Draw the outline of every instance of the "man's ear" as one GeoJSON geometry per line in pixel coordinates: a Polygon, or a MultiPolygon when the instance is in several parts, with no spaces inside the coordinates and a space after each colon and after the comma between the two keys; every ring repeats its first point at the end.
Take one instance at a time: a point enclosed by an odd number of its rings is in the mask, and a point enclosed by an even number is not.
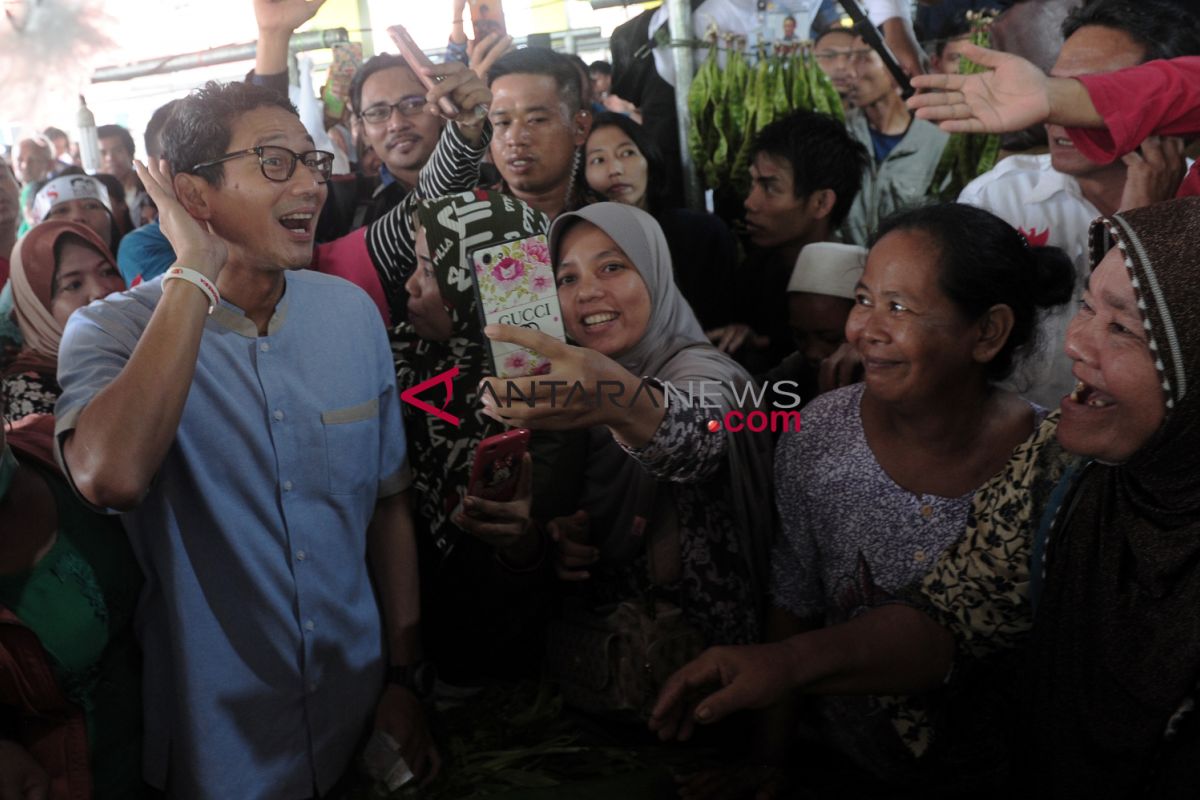
{"type": "Polygon", "coordinates": [[[581,109],[573,115],[572,123],[574,142],[577,147],[582,146],[586,143],[591,127],[593,121],[593,117],[589,110],[581,109]]]}
{"type": "Polygon", "coordinates": [[[816,220],[825,219],[831,214],[837,201],[837,196],[835,191],[831,189],[823,189],[813,192],[808,199],[808,210],[811,217],[816,220]]]}
{"type": "Polygon", "coordinates": [[[177,198],[187,212],[196,219],[207,220],[212,217],[212,210],[209,204],[209,194],[212,190],[212,185],[199,176],[180,172],[173,177],[173,184],[177,198]]]}
{"type": "Polygon", "coordinates": [[[992,305],[977,321],[978,335],[972,354],[977,363],[988,363],[1002,350],[1015,324],[1015,318],[1012,308],[1005,304],[992,305]]]}

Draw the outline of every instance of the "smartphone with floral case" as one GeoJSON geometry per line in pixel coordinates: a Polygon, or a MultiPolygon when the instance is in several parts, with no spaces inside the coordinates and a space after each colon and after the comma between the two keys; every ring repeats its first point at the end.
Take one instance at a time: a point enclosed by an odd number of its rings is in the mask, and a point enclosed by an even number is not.
{"type": "MultiPolygon", "coordinates": [[[[539,235],[476,249],[471,254],[473,277],[483,324],[503,324],[529,328],[565,342],[564,328],[546,236],[539,235]]],[[[503,378],[522,377],[548,373],[552,366],[545,356],[515,344],[488,340],[495,376],[503,378]]]]}

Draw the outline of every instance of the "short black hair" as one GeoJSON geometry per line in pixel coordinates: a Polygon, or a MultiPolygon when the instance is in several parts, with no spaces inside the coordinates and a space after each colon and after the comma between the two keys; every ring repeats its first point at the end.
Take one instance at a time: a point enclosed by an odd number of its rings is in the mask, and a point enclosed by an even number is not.
{"type": "Polygon", "coordinates": [[[127,150],[131,158],[136,154],[135,144],[132,136],[129,130],[123,126],[112,124],[102,125],[97,128],[97,139],[112,138],[118,138],[127,150]]]}
{"type": "Polygon", "coordinates": [[[350,84],[350,97],[352,112],[357,115],[361,113],[363,87],[366,81],[371,75],[384,70],[399,67],[411,69],[407,62],[402,56],[389,53],[385,53],[371,57],[357,70],[350,84]]]}
{"type": "Polygon", "coordinates": [[[524,48],[507,53],[496,61],[488,72],[488,83],[489,87],[499,78],[507,75],[518,74],[544,75],[552,78],[555,82],[561,99],[572,113],[582,109],[583,90],[579,71],[571,57],[543,48],[524,48]]]}
{"type": "Polygon", "coordinates": [[[1181,4],[1172,0],[1094,0],[1072,11],[1063,23],[1062,32],[1065,40],[1081,28],[1088,26],[1100,26],[1124,32],[1145,49],[1143,62],[1160,59],[1170,59],[1183,56],[1200,55],[1200,19],[1181,4]]]}
{"type": "Polygon", "coordinates": [[[602,60],[593,61],[589,66],[589,73],[600,74],[611,76],[613,73],[613,67],[609,62],[602,60]]]}
{"type": "Polygon", "coordinates": [[[1036,348],[1037,341],[1037,310],[1063,304],[1072,299],[1075,283],[1075,271],[1070,258],[1058,247],[1032,247],[1018,231],[1002,219],[986,210],[966,204],[947,203],[922,207],[902,212],[882,221],[871,242],[872,247],[890,233],[896,231],[920,231],[932,239],[937,249],[938,285],[967,321],[976,320],[993,305],[1004,304],[1013,310],[1014,324],[1005,345],[987,367],[988,379],[998,383],[1011,375],[1019,356],[1036,348]]]}
{"type": "Polygon", "coordinates": [[[145,129],[144,138],[148,158],[156,159],[161,157],[163,148],[160,138],[162,130],[174,109],[180,100],[176,99],[168,102],[154,111],[145,129]]]}
{"type": "MultiPolygon", "coordinates": [[[[607,127],[616,127],[628,136],[647,162],[647,177],[646,200],[647,209],[651,215],[656,216],[667,209],[671,189],[667,174],[666,162],[659,148],[644,127],[623,114],[608,111],[596,114],[588,138],[597,131],[607,127]]],[[[586,142],[585,144],[585,166],[586,164],[586,142]]]]}
{"type": "Polygon", "coordinates": [[[969,34],[971,30],[970,24],[964,14],[952,14],[947,16],[937,34],[936,45],[936,55],[940,58],[944,52],[946,46],[950,41],[958,39],[969,34]]]}
{"type": "Polygon", "coordinates": [[[41,134],[49,141],[53,142],[59,139],[65,139],[69,141],[68,135],[62,130],[52,126],[46,128],[41,134]]]}
{"type": "MultiPolygon", "coordinates": [[[[169,117],[161,133],[163,156],[169,161],[173,173],[195,173],[195,165],[220,158],[227,152],[231,138],[231,128],[235,119],[245,113],[261,107],[279,107],[298,117],[296,109],[288,99],[272,89],[239,81],[227,83],[211,81],[180,100],[169,117]]],[[[202,176],[216,187],[223,181],[224,164],[219,164],[204,169],[202,176]]]]}
{"type": "Polygon", "coordinates": [[[827,35],[836,33],[845,34],[849,36],[857,38],[859,34],[851,27],[843,25],[838,22],[820,31],[814,38],[814,45],[819,43],[819,41],[827,35]]]}
{"type": "Polygon", "coordinates": [[[844,220],[861,188],[863,172],[870,166],[870,159],[865,147],[850,135],[844,124],[829,115],[807,111],[797,111],[768,125],[757,133],[750,158],[766,155],[788,162],[792,169],[794,195],[800,199],[820,190],[833,189],[837,199],[829,216],[830,228],[837,228],[844,220]]]}

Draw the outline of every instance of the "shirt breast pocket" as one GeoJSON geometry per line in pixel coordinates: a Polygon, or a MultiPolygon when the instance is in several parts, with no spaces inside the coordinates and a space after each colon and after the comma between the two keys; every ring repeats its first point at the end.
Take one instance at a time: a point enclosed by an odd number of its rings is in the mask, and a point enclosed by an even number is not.
{"type": "Polygon", "coordinates": [[[378,491],[380,453],[379,404],[378,397],[369,401],[352,406],[321,412],[321,418],[325,441],[329,492],[336,495],[354,495],[378,491]]]}

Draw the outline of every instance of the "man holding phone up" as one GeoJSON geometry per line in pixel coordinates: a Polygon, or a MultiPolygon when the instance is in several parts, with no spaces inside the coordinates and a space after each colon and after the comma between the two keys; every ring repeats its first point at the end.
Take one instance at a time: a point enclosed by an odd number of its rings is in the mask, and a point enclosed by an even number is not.
{"type": "Polygon", "coordinates": [[[416,550],[409,507],[409,473],[390,348],[379,316],[363,291],[340,279],[298,269],[311,262],[316,219],[325,200],[333,154],[316,151],[290,103],[273,91],[247,84],[211,84],[180,101],[162,136],[167,161],[137,169],[161,212],[162,228],[179,258],[165,276],[75,314],[63,336],[57,432],[61,460],[80,495],[100,508],[119,509],[146,579],[137,624],[146,659],[144,779],[173,798],[307,798],[330,793],[371,725],[390,734],[418,777],[436,774],[439,763],[416,692],[419,611],[416,550]]]}

